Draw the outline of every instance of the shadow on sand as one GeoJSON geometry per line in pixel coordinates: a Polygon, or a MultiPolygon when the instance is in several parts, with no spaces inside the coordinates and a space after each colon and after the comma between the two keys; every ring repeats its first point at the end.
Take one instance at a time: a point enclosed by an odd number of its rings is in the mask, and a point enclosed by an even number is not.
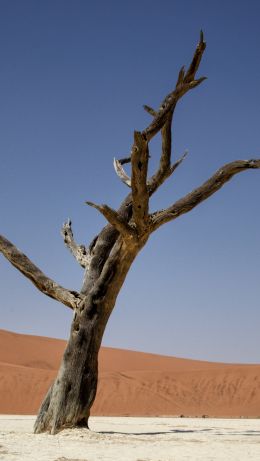
{"type": "Polygon", "coordinates": [[[110,435],[115,434],[134,436],[138,436],[138,435],[142,436],[146,435],[147,436],[161,435],[168,434],[175,434],[196,433],[213,432],[215,436],[216,435],[223,436],[229,434],[227,435],[231,435],[238,436],[236,435],[249,436],[260,436],[260,431],[252,430],[244,431],[239,431],[233,432],[229,431],[225,432],[216,432],[216,428],[208,428],[204,429],[198,429],[194,430],[188,429],[173,429],[165,431],[155,432],[130,432],[108,431],[98,431],[97,433],[110,435]]]}
{"type": "Polygon", "coordinates": [[[170,429],[172,430],[157,432],[129,432],[109,431],[100,431],[97,433],[104,434],[115,434],[130,435],[134,435],[136,436],[141,435],[139,436],[146,435],[152,435],[150,436],[176,433],[199,433],[213,430],[211,429],[192,430],[188,430],[170,429]]]}

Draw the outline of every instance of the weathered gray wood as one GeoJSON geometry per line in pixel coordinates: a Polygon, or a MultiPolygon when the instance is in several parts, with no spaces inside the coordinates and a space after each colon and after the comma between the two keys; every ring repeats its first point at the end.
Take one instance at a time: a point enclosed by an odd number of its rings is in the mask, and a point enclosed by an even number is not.
{"type": "Polygon", "coordinates": [[[115,228],[123,237],[128,238],[137,238],[136,233],[134,228],[128,224],[128,223],[118,212],[114,210],[110,207],[104,204],[103,205],[99,205],[92,203],[94,202],[87,201],[86,204],[98,210],[108,221],[111,225],[115,227],[115,228]]]}
{"type": "Polygon", "coordinates": [[[90,265],[91,257],[89,249],[83,245],[79,245],[75,242],[72,229],[72,224],[70,219],[68,219],[68,221],[64,223],[61,230],[61,234],[63,237],[64,242],[66,246],[78,262],[83,268],[88,269],[89,265],[90,265]]]}
{"type": "Polygon", "coordinates": [[[149,191],[154,191],[162,185],[165,180],[171,175],[171,161],[172,143],[171,130],[172,118],[173,114],[171,112],[161,130],[162,140],[162,151],[159,166],[157,172],[149,179],[148,183],[149,191]]]}
{"type": "Polygon", "coordinates": [[[88,427],[88,420],[90,409],[96,394],[98,371],[98,355],[104,330],[115,303],[117,296],[133,261],[142,246],[146,242],[132,244],[130,248],[120,235],[115,243],[102,269],[100,277],[96,277],[96,272],[100,269],[93,264],[89,276],[95,280],[86,297],[85,302],[75,314],[72,325],[68,344],[66,348],[58,375],[54,383],[51,387],[43,403],[36,420],[34,429],[36,433],[49,431],[54,434],[63,428],[81,426],[88,427]]]}
{"type": "Polygon", "coordinates": [[[190,193],[165,210],[161,210],[149,215],[149,198],[177,168],[185,158],[186,154],[172,164],[172,147],[171,126],[176,104],[185,93],[199,85],[205,78],[195,78],[206,44],[201,32],[199,43],[187,71],[182,67],[178,76],[175,88],[163,101],[157,111],[145,105],[145,110],[154,118],[149,126],[141,132],[135,132],[131,156],[115,161],[116,172],[121,180],[130,187],[131,191],[122,203],[117,211],[106,205],[97,205],[91,202],[86,202],[104,215],[108,223],[87,247],[77,245],[74,239],[70,221],[64,226],[62,231],[65,243],[82,267],[87,268],[80,294],[61,287],[47,277],[24,255],[13,244],[0,236],[0,250],[6,258],[37,286],[42,292],[62,302],[75,310],[69,339],[57,377],[47,394],[41,406],[34,428],[36,433],[49,431],[53,434],[67,427],[87,426],[91,407],[95,398],[98,378],[98,353],[106,324],[113,309],[119,292],[132,263],[149,238],[150,234],[163,224],[172,220],[191,210],[218,190],[236,174],[246,170],[260,168],[260,159],[240,160],[225,165],[201,186],[190,193]],[[162,149],[158,169],[152,177],[147,180],[149,156],[149,141],[160,131],[162,136],[162,149]],[[121,165],[131,162],[132,171],[131,180],[121,165]]]}
{"type": "Polygon", "coordinates": [[[213,176],[200,186],[182,198],[166,209],[156,212],[151,215],[151,231],[154,231],[164,224],[177,218],[183,214],[188,212],[215,193],[235,175],[249,169],[256,169],[260,168],[260,159],[253,159],[249,160],[238,160],[227,164],[221,167],[213,176]]]}
{"type": "Polygon", "coordinates": [[[129,187],[131,188],[131,179],[127,174],[124,169],[121,162],[118,160],[114,158],[114,159],[113,163],[116,174],[117,174],[121,181],[129,187]]]}
{"type": "Polygon", "coordinates": [[[199,44],[197,46],[190,65],[186,74],[184,67],[181,68],[175,88],[172,92],[167,95],[161,105],[159,110],[154,117],[153,121],[150,124],[143,132],[146,136],[147,140],[150,141],[162,128],[165,123],[168,116],[173,113],[177,103],[182,96],[190,90],[201,84],[207,77],[202,77],[198,79],[195,79],[195,75],[201,61],[204,52],[206,47],[204,40],[203,34],[201,32],[199,44]]]}
{"type": "Polygon", "coordinates": [[[165,97],[158,111],[156,111],[149,106],[145,105],[143,107],[148,113],[154,117],[152,123],[143,131],[149,140],[161,129],[162,141],[162,151],[159,166],[157,172],[148,180],[149,192],[150,194],[156,191],[163,183],[175,170],[183,160],[185,156],[176,162],[171,166],[172,145],[171,130],[173,115],[178,101],[186,92],[202,83],[207,77],[203,77],[195,80],[195,75],[202,57],[204,51],[206,47],[206,42],[205,44],[203,34],[201,31],[199,44],[196,49],[191,63],[187,72],[186,73],[184,65],[180,70],[174,90],[165,97]]]}
{"type": "Polygon", "coordinates": [[[41,292],[54,299],[73,309],[77,309],[83,299],[83,296],[75,291],[66,289],[59,285],[54,281],[48,277],[35,265],[31,261],[27,256],[17,249],[18,248],[3,236],[0,234],[0,251],[11,264],[15,267],[37,287],[41,292]]]}

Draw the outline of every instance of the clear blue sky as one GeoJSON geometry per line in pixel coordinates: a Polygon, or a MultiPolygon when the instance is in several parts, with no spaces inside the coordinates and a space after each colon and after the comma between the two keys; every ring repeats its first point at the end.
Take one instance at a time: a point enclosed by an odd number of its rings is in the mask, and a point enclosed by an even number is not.
{"type": "MultiPolygon", "coordinates": [[[[152,209],[164,207],[202,183],[222,164],[237,159],[259,157],[260,67],[260,5],[259,1],[160,0],[103,1],[57,0],[34,1],[0,0],[0,157],[0,232],[12,241],[52,278],[68,288],[80,289],[83,273],[63,244],[59,229],[67,216],[72,219],[75,237],[79,243],[88,243],[105,223],[101,215],[84,204],[85,199],[117,207],[128,191],[115,175],[112,164],[113,157],[122,157],[130,151],[133,129],[143,129],[149,122],[149,116],[141,109],[144,103],[157,107],[165,95],[173,88],[179,68],[184,64],[188,64],[198,40],[200,28],[204,30],[207,47],[199,73],[209,79],[185,97],[178,106],[173,129],[175,158],[188,149],[189,157],[152,201],[152,209]]],[[[199,359],[235,362],[260,362],[260,356],[260,239],[260,171],[250,171],[240,174],[209,200],[178,220],[165,226],[154,235],[133,265],[110,320],[103,345],[199,359]]],[[[2,257],[0,263],[0,297],[1,327],[18,332],[67,338],[72,315],[70,310],[43,295],[2,257]]],[[[152,167],[156,166],[160,150],[159,142],[153,142],[152,167]]]]}

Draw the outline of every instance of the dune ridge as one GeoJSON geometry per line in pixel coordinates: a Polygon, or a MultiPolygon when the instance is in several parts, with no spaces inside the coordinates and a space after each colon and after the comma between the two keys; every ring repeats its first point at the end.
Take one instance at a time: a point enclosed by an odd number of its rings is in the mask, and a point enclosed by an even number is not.
{"type": "MultiPolygon", "coordinates": [[[[121,416],[154,416],[158,415],[171,416],[175,415],[196,416],[206,415],[220,417],[260,417],[260,365],[232,364],[218,363],[178,358],[111,348],[102,347],[99,359],[99,381],[97,397],[92,410],[92,415],[121,416]]],[[[26,335],[0,330],[0,414],[36,414],[41,401],[49,386],[55,377],[65,347],[66,341],[51,338],[26,335]]]]}

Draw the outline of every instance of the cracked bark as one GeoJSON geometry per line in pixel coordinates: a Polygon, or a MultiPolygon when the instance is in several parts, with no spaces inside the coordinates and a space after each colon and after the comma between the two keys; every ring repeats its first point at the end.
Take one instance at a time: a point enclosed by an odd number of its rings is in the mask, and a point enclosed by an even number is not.
{"type": "Polygon", "coordinates": [[[48,393],[39,412],[34,429],[36,433],[49,431],[53,434],[66,427],[84,426],[88,427],[89,412],[95,398],[97,385],[98,367],[98,355],[104,330],[115,303],[118,294],[133,261],[141,247],[141,244],[132,244],[130,252],[129,245],[120,236],[116,241],[102,268],[94,263],[89,271],[89,278],[95,281],[90,288],[83,304],[75,313],[71,328],[69,341],[65,351],[60,369],[57,378],[48,393]]]}
{"type": "Polygon", "coordinates": [[[165,223],[173,220],[197,206],[217,191],[236,174],[246,170],[260,168],[260,159],[239,160],[223,166],[212,177],[199,187],[166,209],[149,214],[149,198],[172,174],[185,158],[186,153],[179,159],[172,163],[172,142],[171,127],[177,102],[189,91],[202,83],[206,77],[195,78],[206,45],[202,32],[199,42],[187,71],[181,67],[175,87],[166,97],[157,110],[145,105],[145,109],[153,118],[148,127],[141,132],[135,131],[131,156],[113,161],[118,176],[131,190],[117,211],[107,205],[97,205],[92,202],[86,202],[103,214],[108,223],[87,247],[77,244],[74,239],[70,220],[63,226],[62,233],[65,244],[79,263],[85,270],[84,282],[80,293],[65,289],[49,278],[9,241],[0,236],[0,252],[42,292],[75,310],[68,342],[57,377],[48,392],[41,406],[34,428],[36,433],[49,431],[53,434],[67,427],[88,426],[88,418],[96,393],[98,374],[98,353],[106,325],[115,304],[117,296],[133,261],[146,243],[151,233],[165,223]],[[160,132],[162,139],[162,148],[158,168],[151,178],[147,178],[149,158],[149,141],[160,132]],[[131,179],[125,172],[122,165],[129,163],[131,167],[131,179]]]}

